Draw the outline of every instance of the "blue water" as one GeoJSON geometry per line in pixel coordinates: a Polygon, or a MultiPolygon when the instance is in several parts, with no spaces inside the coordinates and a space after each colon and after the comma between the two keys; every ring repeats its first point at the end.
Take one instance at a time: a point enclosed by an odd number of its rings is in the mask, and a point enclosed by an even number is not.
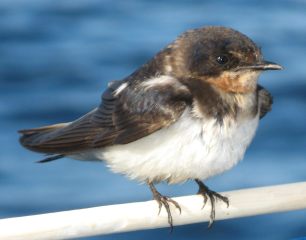
{"type": "MultiPolygon", "coordinates": [[[[17,130],[73,120],[99,104],[100,95],[109,80],[120,79],[129,74],[182,32],[188,29],[205,25],[222,25],[232,27],[248,35],[261,46],[266,59],[280,63],[285,67],[284,71],[264,73],[259,81],[274,94],[273,111],[262,120],[258,132],[243,161],[234,169],[207,182],[210,187],[220,192],[237,189],[295,182],[306,181],[306,2],[301,0],[239,1],[148,1],[132,0],[128,1],[94,0],[43,0],[1,0],[0,5],[0,190],[0,218],[19,216],[112,204],[148,200],[152,197],[147,187],[110,172],[103,164],[78,162],[67,159],[43,165],[35,164],[42,156],[23,149],[18,142],[17,130]]],[[[159,229],[104,236],[103,239],[246,239],[286,239],[306,236],[306,210],[223,221],[218,221],[209,231],[204,223],[178,227],[169,236],[168,229],[159,229]]],[[[182,185],[170,186],[163,184],[157,186],[161,192],[171,196],[194,194],[198,188],[191,182],[182,185]]]]}

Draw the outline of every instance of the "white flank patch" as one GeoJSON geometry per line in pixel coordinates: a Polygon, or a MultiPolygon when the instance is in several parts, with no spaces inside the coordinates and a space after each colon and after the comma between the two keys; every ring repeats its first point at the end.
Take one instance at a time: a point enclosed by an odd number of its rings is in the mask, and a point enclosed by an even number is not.
{"type": "Polygon", "coordinates": [[[170,76],[166,75],[161,75],[149,79],[141,83],[143,87],[147,89],[153,87],[157,86],[173,84],[179,82],[174,78],[170,76]]]}
{"type": "Polygon", "coordinates": [[[173,69],[172,68],[171,64],[170,63],[170,55],[167,55],[165,59],[165,65],[164,65],[166,73],[169,74],[171,73],[173,69]]]}
{"type": "Polygon", "coordinates": [[[237,162],[243,158],[244,154],[254,135],[258,125],[259,118],[240,118],[236,121],[230,118],[225,119],[222,126],[213,119],[199,119],[193,118],[190,109],[187,109],[178,121],[169,127],[160,130],[148,136],[131,143],[123,145],[117,145],[97,150],[91,151],[86,154],[82,154],[84,158],[93,158],[97,160],[105,160],[110,168],[115,172],[122,173],[140,181],[169,181],[169,183],[174,183],[183,182],[189,179],[206,179],[220,173],[233,167],[237,162]]]}
{"type": "Polygon", "coordinates": [[[126,82],[124,83],[122,83],[114,92],[114,96],[118,96],[128,85],[128,83],[126,82]]]}
{"type": "Polygon", "coordinates": [[[145,88],[147,90],[151,88],[162,86],[169,86],[173,87],[174,86],[179,89],[186,89],[187,91],[187,87],[182,84],[175,78],[171,76],[165,75],[161,75],[149,79],[141,83],[141,86],[145,88]]]}
{"type": "Polygon", "coordinates": [[[165,65],[165,69],[167,73],[171,73],[172,71],[172,66],[170,65],[165,65]]]}

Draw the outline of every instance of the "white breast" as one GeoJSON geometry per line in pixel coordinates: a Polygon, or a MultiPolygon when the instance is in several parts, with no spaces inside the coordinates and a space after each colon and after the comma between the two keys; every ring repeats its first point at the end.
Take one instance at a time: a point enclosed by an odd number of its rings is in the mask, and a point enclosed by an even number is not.
{"type": "Polygon", "coordinates": [[[196,119],[192,117],[190,111],[186,110],[179,120],[174,124],[167,128],[162,129],[148,136],[134,142],[124,145],[118,145],[109,147],[91,152],[90,155],[97,159],[105,160],[110,168],[115,172],[126,174],[131,178],[141,181],[169,181],[169,183],[176,183],[196,178],[205,179],[220,173],[233,167],[237,162],[243,158],[246,149],[250,143],[255,133],[259,119],[257,115],[255,118],[249,119],[245,118],[235,121],[229,118],[225,119],[224,124],[221,125],[213,119],[196,119]]]}

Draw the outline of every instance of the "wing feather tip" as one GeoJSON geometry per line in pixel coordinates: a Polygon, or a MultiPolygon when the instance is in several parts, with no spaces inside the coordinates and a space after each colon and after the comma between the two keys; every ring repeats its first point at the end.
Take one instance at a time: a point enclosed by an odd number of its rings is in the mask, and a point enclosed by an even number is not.
{"type": "Polygon", "coordinates": [[[38,163],[45,163],[57,160],[62,158],[66,156],[62,154],[58,154],[58,155],[49,156],[41,160],[35,162],[38,163]]]}

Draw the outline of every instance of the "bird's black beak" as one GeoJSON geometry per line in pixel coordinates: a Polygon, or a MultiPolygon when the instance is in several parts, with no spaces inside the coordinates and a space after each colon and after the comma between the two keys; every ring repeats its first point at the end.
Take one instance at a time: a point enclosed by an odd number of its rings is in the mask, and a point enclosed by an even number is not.
{"type": "Polygon", "coordinates": [[[239,70],[247,69],[252,70],[257,70],[261,71],[270,70],[282,70],[283,68],[282,66],[273,62],[263,60],[253,65],[248,65],[240,66],[236,69],[239,70]]]}

